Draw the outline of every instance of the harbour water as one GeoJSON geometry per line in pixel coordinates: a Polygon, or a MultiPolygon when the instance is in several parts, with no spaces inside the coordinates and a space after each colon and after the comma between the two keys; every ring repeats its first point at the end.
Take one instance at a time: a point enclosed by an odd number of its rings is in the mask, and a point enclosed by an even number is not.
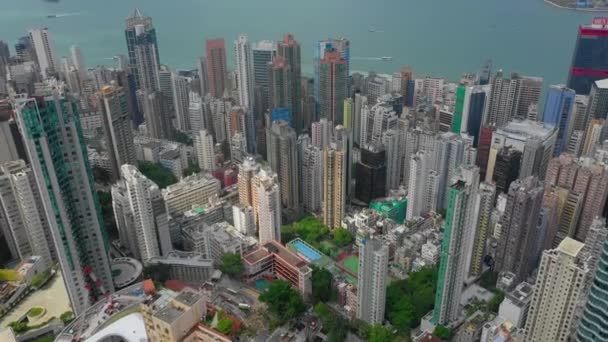
{"type": "MultiPolygon", "coordinates": [[[[487,58],[492,58],[495,69],[501,68],[508,72],[514,71],[545,78],[545,85],[565,82],[575,40],[578,25],[588,23],[596,14],[560,9],[538,0],[262,0],[64,0],[55,3],[39,0],[0,0],[0,39],[13,43],[32,27],[48,27],[52,33],[58,55],[67,55],[70,44],[78,44],[84,53],[88,66],[113,63],[112,56],[126,52],[124,33],[124,19],[134,7],[139,7],[143,13],[153,17],[158,35],[161,61],[175,68],[194,68],[197,57],[203,53],[204,39],[223,36],[231,50],[233,40],[241,33],[249,34],[250,40],[279,39],[287,32],[292,32],[302,45],[302,61],[305,74],[312,70],[312,42],[324,37],[343,36],[351,39],[351,70],[375,71],[389,74],[405,65],[411,65],[417,75],[443,76],[456,81],[462,72],[477,71],[487,58]],[[390,56],[393,60],[382,60],[382,56],[390,56]]],[[[233,62],[234,52],[228,51],[229,64],[233,62]]]]}

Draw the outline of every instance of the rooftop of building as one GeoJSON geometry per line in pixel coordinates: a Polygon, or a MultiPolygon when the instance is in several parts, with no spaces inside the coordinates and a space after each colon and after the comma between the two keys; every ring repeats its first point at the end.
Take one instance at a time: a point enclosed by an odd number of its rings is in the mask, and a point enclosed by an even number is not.
{"type": "Polygon", "coordinates": [[[543,139],[549,138],[555,131],[554,126],[540,122],[533,121],[529,120],[522,120],[514,119],[505,126],[497,129],[496,132],[500,134],[505,134],[512,138],[517,139],[523,140],[529,138],[535,137],[543,139]]]}
{"type": "Polygon", "coordinates": [[[255,263],[261,259],[266,257],[270,254],[277,256],[289,264],[294,267],[302,267],[307,266],[307,262],[302,259],[295,254],[279,243],[275,241],[269,241],[259,248],[244,256],[245,260],[250,263],[255,263]]]}
{"type": "Polygon", "coordinates": [[[192,252],[184,252],[175,250],[162,257],[155,257],[150,259],[148,263],[154,263],[169,264],[189,266],[204,267],[213,268],[213,260],[203,258],[200,253],[192,252]]]}
{"type": "Polygon", "coordinates": [[[155,313],[154,316],[166,322],[171,324],[185,312],[183,309],[169,305],[167,305],[155,313]]]}
{"type": "Polygon", "coordinates": [[[191,306],[195,304],[197,302],[202,298],[202,295],[198,293],[191,291],[187,291],[187,290],[179,293],[179,295],[174,299],[177,301],[186,305],[191,306]]]}
{"type": "Polygon", "coordinates": [[[595,84],[598,88],[603,89],[608,89],[608,78],[604,79],[595,81],[595,84]]]}
{"type": "Polygon", "coordinates": [[[568,255],[572,257],[577,257],[580,252],[583,248],[584,247],[584,243],[578,241],[568,237],[561,242],[557,249],[561,252],[568,255]]]}
{"type": "Polygon", "coordinates": [[[531,300],[534,288],[533,286],[526,282],[522,282],[514,289],[506,294],[506,298],[510,300],[515,304],[519,306],[523,306],[531,300]]]}

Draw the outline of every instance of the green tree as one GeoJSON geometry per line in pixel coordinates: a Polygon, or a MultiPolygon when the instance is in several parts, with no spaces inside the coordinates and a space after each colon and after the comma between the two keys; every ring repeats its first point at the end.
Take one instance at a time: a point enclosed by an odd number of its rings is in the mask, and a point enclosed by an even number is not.
{"type": "Polygon", "coordinates": [[[150,162],[144,161],[138,163],[138,168],[140,172],[155,183],[162,189],[167,187],[170,185],[177,183],[178,179],[173,173],[166,169],[161,165],[150,162]]]}
{"type": "Polygon", "coordinates": [[[352,243],[353,241],[353,237],[351,233],[347,230],[342,228],[337,228],[332,231],[333,238],[335,243],[338,247],[343,247],[348,245],[352,243]]]}
{"type": "Polygon", "coordinates": [[[306,307],[300,294],[300,293],[293,289],[290,283],[282,280],[276,280],[271,283],[267,291],[259,296],[259,300],[267,304],[270,312],[273,313],[278,320],[284,322],[299,316],[304,312],[306,307]]]}
{"type": "Polygon", "coordinates": [[[387,328],[379,324],[374,324],[376,325],[372,325],[369,331],[369,335],[368,340],[370,342],[389,342],[394,341],[395,337],[387,328]]]}
{"type": "Polygon", "coordinates": [[[98,166],[92,166],[92,171],[95,182],[102,184],[107,184],[111,182],[111,175],[107,170],[102,168],[98,166]]]}
{"type": "Polygon", "coordinates": [[[424,315],[433,309],[436,284],[437,278],[437,271],[433,268],[424,268],[416,272],[410,273],[408,279],[395,281],[390,284],[387,288],[386,313],[386,317],[399,332],[407,335],[411,329],[417,326],[424,315]]]}
{"type": "Polygon", "coordinates": [[[503,300],[504,300],[505,296],[504,292],[497,290],[491,300],[488,302],[487,307],[489,311],[496,313],[498,313],[498,311],[499,307],[503,300]]]}
{"type": "Polygon", "coordinates": [[[190,164],[187,168],[182,171],[182,175],[185,177],[186,177],[193,174],[198,173],[201,171],[199,166],[194,164],[190,164]]]}
{"type": "Polygon", "coordinates": [[[216,329],[220,332],[226,335],[229,335],[232,330],[232,326],[233,324],[232,320],[231,320],[227,318],[223,318],[219,320],[219,321],[216,329]]]}
{"type": "Polygon", "coordinates": [[[226,253],[222,255],[221,261],[220,270],[231,277],[236,278],[240,277],[244,273],[245,267],[241,255],[237,253],[226,253]]]}
{"type": "Polygon", "coordinates": [[[447,340],[451,339],[453,335],[454,335],[452,330],[442,325],[437,325],[439,326],[436,326],[433,332],[433,335],[443,340],[447,340]]]}
{"type": "Polygon", "coordinates": [[[169,266],[161,264],[155,265],[149,265],[143,268],[143,279],[152,279],[159,282],[163,283],[170,278],[170,273],[169,266]]]}
{"type": "Polygon", "coordinates": [[[191,137],[187,134],[183,132],[179,131],[175,131],[174,134],[174,140],[178,142],[186,145],[191,146],[193,145],[193,141],[191,137]]]}
{"type": "Polygon", "coordinates": [[[312,284],[312,294],[313,302],[327,302],[333,299],[333,275],[327,269],[314,266],[312,266],[312,276],[311,280],[312,284]]]}
{"type": "Polygon", "coordinates": [[[68,324],[75,318],[73,312],[71,311],[66,311],[60,315],[60,319],[63,323],[67,325],[68,324]]]}
{"type": "Polygon", "coordinates": [[[17,321],[9,323],[9,326],[18,334],[25,332],[29,329],[28,328],[27,324],[23,322],[18,322],[17,321]]]}

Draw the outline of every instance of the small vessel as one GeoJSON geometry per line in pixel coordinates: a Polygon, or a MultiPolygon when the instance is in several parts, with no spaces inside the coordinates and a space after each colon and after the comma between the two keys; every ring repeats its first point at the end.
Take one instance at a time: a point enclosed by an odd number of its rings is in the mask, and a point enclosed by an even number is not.
{"type": "Polygon", "coordinates": [[[377,31],[373,28],[369,28],[369,32],[375,32],[377,31]]]}
{"type": "Polygon", "coordinates": [[[382,61],[392,61],[393,57],[389,56],[385,56],[381,57],[382,61]]]}
{"type": "Polygon", "coordinates": [[[54,18],[58,18],[58,15],[54,14],[52,15],[47,15],[47,18],[53,19],[54,18]]]}

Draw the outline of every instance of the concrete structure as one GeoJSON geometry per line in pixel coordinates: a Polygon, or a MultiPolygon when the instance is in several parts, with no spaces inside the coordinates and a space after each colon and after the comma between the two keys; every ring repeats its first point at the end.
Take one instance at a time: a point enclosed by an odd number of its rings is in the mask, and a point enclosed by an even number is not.
{"type": "Polygon", "coordinates": [[[267,170],[261,170],[252,181],[253,199],[253,207],[259,229],[259,243],[263,244],[269,241],[281,241],[281,193],[277,175],[267,170]]]}
{"type": "Polygon", "coordinates": [[[482,182],[479,187],[478,197],[479,205],[478,224],[475,231],[475,235],[469,270],[469,275],[476,277],[481,275],[483,271],[483,260],[487,252],[487,242],[493,229],[493,223],[492,214],[494,210],[494,203],[496,195],[496,187],[491,184],[482,182]]]}
{"type": "Polygon", "coordinates": [[[401,182],[402,157],[401,140],[402,136],[397,130],[389,129],[382,134],[382,143],[385,147],[386,151],[387,166],[386,189],[387,191],[398,188],[401,182]]]}
{"type": "Polygon", "coordinates": [[[125,164],[121,168],[122,181],[112,186],[112,193],[117,195],[113,202],[113,207],[116,208],[115,215],[121,240],[129,242],[124,247],[128,248],[134,257],[144,262],[153,257],[164,255],[173,249],[168,228],[168,214],[160,190],[156,184],[139,172],[135,166],[125,164]]]}
{"type": "Polygon", "coordinates": [[[292,113],[294,106],[292,99],[293,94],[291,90],[293,83],[291,79],[292,75],[289,64],[287,64],[285,59],[281,56],[276,56],[268,66],[268,99],[269,109],[281,108],[285,108],[291,113],[292,113]]]}
{"type": "Polygon", "coordinates": [[[221,186],[219,180],[208,173],[199,173],[188,176],[182,179],[177,183],[170,186],[162,190],[162,194],[167,207],[168,214],[172,216],[176,214],[180,214],[193,208],[207,205],[210,199],[219,195],[221,186]]]}
{"type": "Polygon", "coordinates": [[[524,179],[520,179],[511,183],[505,210],[499,220],[500,229],[495,255],[495,270],[501,272],[510,272],[514,274],[517,281],[524,280],[532,271],[536,267],[541,250],[534,249],[537,239],[544,240],[543,236],[537,231],[536,226],[542,205],[543,189],[542,185],[535,176],[524,179]]]}
{"type": "Polygon", "coordinates": [[[258,173],[260,167],[255,160],[251,157],[247,157],[239,166],[238,181],[239,201],[241,204],[254,207],[253,205],[254,203],[253,193],[254,193],[252,181],[253,177],[258,173]]]}
{"type": "Polygon", "coordinates": [[[514,120],[493,132],[490,152],[485,177],[485,182],[491,182],[494,172],[496,161],[496,157],[501,148],[505,146],[509,146],[513,149],[522,152],[522,157],[519,178],[523,178],[531,176],[536,176],[543,180],[547,169],[547,166],[553,155],[554,148],[557,137],[557,130],[552,126],[527,120],[514,120]]]}
{"type": "Polygon", "coordinates": [[[380,240],[367,237],[361,237],[359,244],[359,261],[357,290],[358,292],[358,299],[357,318],[369,324],[381,324],[384,320],[386,296],[386,279],[388,270],[389,248],[380,240]]]}
{"type": "Polygon", "coordinates": [[[131,113],[128,103],[127,94],[123,88],[112,85],[101,88],[101,103],[103,122],[111,164],[111,168],[110,172],[114,180],[120,178],[120,167],[125,164],[136,165],[136,157],[133,138],[133,134],[131,126],[131,113]]]}
{"type": "Polygon", "coordinates": [[[235,229],[244,235],[249,236],[256,236],[257,232],[257,228],[253,211],[253,207],[244,205],[240,203],[239,204],[232,206],[233,214],[233,221],[235,229]]]}
{"type": "Polygon", "coordinates": [[[205,129],[198,131],[198,134],[195,135],[194,140],[197,154],[197,158],[199,167],[202,171],[215,171],[217,168],[213,139],[213,136],[205,129]]]}
{"type": "Polygon", "coordinates": [[[187,77],[181,76],[173,70],[171,73],[171,82],[173,94],[172,95],[174,111],[177,123],[176,128],[181,131],[184,132],[191,130],[190,114],[189,111],[190,106],[189,101],[190,97],[189,90],[189,83],[190,79],[187,77]]]}
{"type": "Polygon", "coordinates": [[[276,42],[268,40],[264,40],[253,44],[251,51],[252,51],[255,102],[254,108],[256,121],[261,120],[265,111],[269,109],[269,84],[268,63],[271,63],[277,52],[276,42]]]}
{"type": "Polygon", "coordinates": [[[291,93],[289,101],[292,105],[291,111],[292,115],[292,121],[297,134],[301,133],[303,129],[308,128],[313,119],[310,117],[305,117],[303,111],[303,101],[301,66],[301,58],[300,45],[299,43],[292,34],[288,34],[283,37],[283,39],[277,42],[277,55],[283,58],[288,68],[290,74],[288,78],[292,84],[288,87],[291,93]]]}
{"type": "Polygon", "coordinates": [[[59,70],[59,60],[55,54],[53,41],[47,28],[43,28],[41,29],[33,29],[29,31],[29,37],[34,51],[36,55],[36,60],[39,66],[43,78],[48,78],[59,70]]]}
{"type": "Polygon", "coordinates": [[[236,69],[238,84],[239,104],[244,107],[253,110],[254,102],[254,73],[251,46],[246,35],[241,35],[234,41],[235,51],[236,69]]]}
{"type": "Polygon", "coordinates": [[[18,104],[17,115],[19,126],[24,135],[24,140],[35,178],[41,193],[41,200],[55,245],[67,290],[75,313],[79,315],[89,302],[114,291],[107,252],[108,243],[98,202],[79,124],[76,104],[64,98],[58,89],[51,91],[47,89],[41,97],[32,98],[18,104]],[[52,121],[60,124],[50,125],[52,121]]]}
{"type": "Polygon", "coordinates": [[[140,82],[140,70],[138,66],[137,59],[136,44],[137,46],[137,36],[142,30],[147,34],[148,40],[154,47],[154,53],[156,60],[156,64],[160,66],[160,59],[158,51],[158,46],[156,36],[156,31],[153,25],[152,18],[145,16],[136,8],[126,20],[126,26],[125,33],[128,51],[129,63],[129,68],[132,75],[133,75],[136,89],[141,89],[142,86],[140,82]]]}
{"type": "Polygon", "coordinates": [[[24,260],[32,255],[40,256],[44,265],[50,266],[53,260],[56,260],[55,249],[48,222],[43,209],[41,194],[33,172],[22,160],[0,163],[0,225],[11,256],[16,260],[24,260]]]}
{"type": "Polygon", "coordinates": [[[512,323],[518,328],[523,328],[527,318],[529,309],[532,301],[532,297],[534,289],[534,286],[522,281],[515,289],[514,289],[506,294],[505,298],[499,307],[498,315],[503,318],[512,323]]]}
{"type": "Polygon", "coordinates": [[[225,80],[227,69],[226,54],[225,43],[223,39],[208,39],[206,42],[206,60],[207,74],[209,89],[209,93],[216,98],[220,98],[223,96],[226,89],[225,80]]]}
{"type": "Polygon", "coordinates": [[[544,251],[540,265],[531,304],[525,326],[526,341],[535,342],[566,341],[572,333],[573,314],[585,283],[590,275],[586,264],[581,258],[580,253],[585,244],[569,238],[565,238],[556,249],[544,251]]]}
{"type": "Polygon", "coordinates": [[[324,163],[324,151],[317,147],[309,144],[302,147],[301,166],[301,173],[300,180],[302,185],[301,188],[302,206],[304,210],[310,213],[316,213],[321,210],[323,197],[324,163]]]}
{"type": "Polygon", "coordinates": [[[260,248],[242,257],[245,263],[247,277],[251,282],[266,276],[273,276],[291,283],[293,287],[299,290],[305,300],[309,299],[312,293],[312,285],[311,280],[312,274],[312,270],[305,261],[276,241],[269,241],[262,243],[260,248]]]}
{"type": "Polygon", "coordinates": [[[330,144],[333,128],[333,123],[326,118],[321,118],[320,120],[312,123],[311,127],[311,131],[312,145],[323,150],[330,144]]]}
{"type": "Polygon", "coordinates": [[[503,73],[500,69],[492,79],[488,110],[485,122],[487,126],[501,127],[505,125],[514,118],[523,119],[527,118],[530,106],[538,103],[543,82],[542,78],[525,76],[513,73],[510,78],[503,77],[503,73]]]}
{"type": "Polygon", "coordinates": [[[479,186],[479,169],[476,167],[460,168],[460,176],[454,180],[448,191],[448,203],[441,250],[441,257],[432,323],[446,325],[458,320],[461,311],[460,304],[464,281],[467,275],[477,218],[477,194],[479,186]]]}
{"type": "Polygon", "coordinates": [[[163,265],[168,266],[170,279],[178,280],[188,284],[199,285],[211,279],[214,269],[212,260],[203,258],[201,254],[196,252],[183,252],[175,250],[162,257],[155,257],[148,260],[146,264],[149,265],[163,265]]]}
{"type": "Polygon", "coordinates": [[[322,202],[323,208],[323,221],[325,225],[331,228],[341,227],[345,210],[346,198],[346,184],[345,169],[347,169],[345,152],[334,147],[330,146],[325,149],[323,163],[324,170],[323,175],[323,198],[322,202]]]}
{"type": "Polygon", "coordinates": [[[325,50],[324,55],[319,62],[319,94],[318,98],[319,104],[319,111],[320,117],[324,117],[335,124],[343,124],[343,105],[344,101],[348,95],[348,60],[344,59],[340,51],[334,48],[329,48],[325,50]]]}
{"type": "Polygon", "coordinates": [[[179,341],[186,337],[188,332],[206,315],[206,305],[207,299],[199,293],[192,290],[185,290],[178,294],[168,290],[167,289],[147,300],[141,304],[141,313],[144,319],[145,328],[149,342],[174,341],[179,341]]]}
{"type": "Polygon", "coordinates": [[[574,112],[575,98],[575,91],[566,87],[565,85],[551,85],[548,91],[543,114],[542,121],[556,127],[558,131],[554,152],[554,156],[558,156],[565,150],[572,132],[572,116],[574,112]]]}
{"type": "Polygon", "coordinates": [[[271,127],[268,132],[268,146],[267,144],[268,159],[271,169],[277,173],[281,191],[281,198],[283,207],[294,210],[299,209],[300,184],[298,177],[299,170],[297,150],[297,139],[295,131],[284,120],[279,120],[273,122],[271,127]]]}

